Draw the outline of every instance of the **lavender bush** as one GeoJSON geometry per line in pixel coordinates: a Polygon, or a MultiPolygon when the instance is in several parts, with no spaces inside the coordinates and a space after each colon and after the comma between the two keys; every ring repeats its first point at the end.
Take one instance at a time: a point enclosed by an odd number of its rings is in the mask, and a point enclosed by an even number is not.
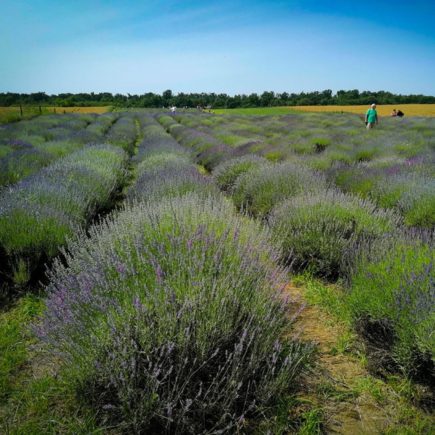
{"type": "Polygon", "coordinates": [[[264,158],[254,155],[248,155],[231,159],[222,163],[215,168],[213,172],[213,177],[220,189],[226,192],[231,192],[238,177],[242,174],[254,168],[267,165],[268,161],[264,158]]]}
{"type": "Polygon", "coordinates": [[[87,132],[92,133],[100,137],[104,137],[104,136],[108,131],[113,124],[117,121],[119,115],[115,113],[107,113],[101,115],[96,118],[94,122],[90,123],[86,128],[87,132]]]}
{"type": "Polygon", "coordinates": [[[163,127],[154,120],[149,120],[147,124],[143,129],[143,138],[138,147],[138,151],[135,157],[135,160],[140,162],[152,154],[160,153],[161,154],[165,153],[176,154],[187,157],[189,156],[188,151],[183,148],[174,138],[163,129],[163,127]]]}
{"type": "Polygon", "coordinates": [[[390,176],[385,176],[383,180],[377,183],[369,194],[379,203],[384,203],[391,206],[395,206],[404,217],[405,223],[409,226],[416,226],[430,228],[435,228],[435,178],[409,171],[407,174],[403,169],[400,173],[392,172],[390,176]]]}
{"type": "Polygon", "coordinates": [[[204,166],[207,170],[211,170],[224,160],[230,157],[233,151],[231,147],[220,142],[214,137],[201,131],[186,127],[181,124],[176,123],[172,123],[164,117],[160,117],[159,120],[164,126],[167,125],[170,133],[181,145],[187,148],[191,148],[195,151],[196,157],[196,162],[204,166]]]}
{"type": "Polygon", "coordinates": [[[136,200],[157,200],[163,197],[169,197],[180,196],[192,191],[200,195],[209,196],[218,195],[218,190],[216,186],[211,180],[200,174],[195,167],[179,168],[175,173],[173,168],[165,168],[159,171],[144,173],[132,189],[128,193],[128,198],[133,198],[136,200]]]}
{"type": "Polygon", "coordinates": [[[57,260],[52,271],[45,314],[37,328],[38,335],[59,358],[76,382],[79,394],[97,410],[101,422],[121,431],[139,433],[210,433],[237,432],[272,405],[294,385],[310,354],[311,348],[291,341],[286,333],[289,324],[286,314],[287,306],[280,293],[284,272],[273,264],[278,253],[271,247],[269,235],[256,223],[237,217],[228,201],[189,195],[180,198],[130,206],[90,230],[90,238],[83,236],[70,243],[65,253],[67,266],[57,260]]]}
{"type": "Polygon", "coordinates": [[[92,134],[87,129],[95,124],[89,124],[94,118],[89,119],[82,116],[72,115],[66,116],[58,115],[37,118],[36,120],[19,122],[12,128],[5,129],[3,142],[0,142],[0,186],[12,184],[38,171],[58,158],[69,154],[82,147],[86,143],[101,142],[103,136],[92,134]],[[10,149],[2,155],[1,148],[10,149]]]}
{"type": "Polygon", "coordinates": [[[326,190],[318,192],[309,192],[290,198],[279,204],[273,209],[269,217],[269,224],[274,232],[278,243],[281,243],[283,250],[283,260],[298,270],[307,268],[311,272],[329,278],[342,277],[349,265],[354,259],[355,248],[362,242],[367,243],[395,231],[401,220],[391,212],[384,210],[378,209],[370,202],[357,197],[345,194],[337,190],[326,190]]]}
{"type": "Polygon", "coordinates": [[[163,152],[156,152],[152,153],[141,161],[138,165],[136,170],[138,178],[140,178],[142,174],[151,171],[159,171],[165,168],[173,168],[176,172],[176,168],[195,167],[195,165],[190,161],[186,155],[181,155],[177,153],[163,152]]]}
{"type": "Polygon", "coordinates": [[[317,191],[326,188],[326,181],[322,176],[296,164],[288,162],[289,163],[282,163],[271,166],[267,165],[263,167],[254,168],[238,177],[235,183],[232,195],[233,200],[239,209],[244,209],[254,216],[264,217],[270,212],[274,205],[287,198],[298,194],[304,191],[317,191]]]}
{"type": "Polygon", "coordinates": [[[178,154],[162,153],[154,153],[142,161],[137,170],[138,174],[135,182],[128,191],[127,197],[130,199],[140,200],[152,198],[156,200],[163,197],[169,197],[182,195],[188,192],[196,192],[203,195],[209,196],[218,194],[218,190],[212,180],[199,173],[197,166],[178,154]]]}
{"type": "Polygon", "coordinates": [[[13,279],[23,285],[30,279],[30,274],[42,260],[52,257],[62,243],[80,227],[85,225],[99,207],[104,207],[108,202],[113,191],[124,181],[127,155],[121,149],[108,145],[99,145],[85,148],[61,159],[32,176],[0,192],[0,247],[7,259],[6,269],[13,274],[13,279]]]}
{"type": "Polygon", "coordinates": [[[39,170],[50,163],[54,158],[51,154],[36,149],[30,146],[31,147],[22,147],[9,153],[0,159],[0,186],[3,186],[13,184],[22,179],[39,170]]]}
{"type": "Polygon", "coordinates": [[[430,383],[434,381],[434,367],[435,343],[433,334],[435,323],[435,280],[433,234],[411,232],[402,237],[390,237],[379,240],[372,249],[362,250],[353,275],[348,302],[356,322],[360,324],[360,328],[371,344],[388,351],[396,365],[406,373],[418,377],[425,382],[430,383]],[[376,325],[389,330],[390,343],[384,340],[372,343],[378,332],[376,325]]]}
{"type": "Polygon", "coordinates": [[[134,115],[128,114],[124,114],[118,118],[108,131],[106,135],[106,142],[119,146],[125,150],[129,155],[133,154],[136,142],[137,136],[137,129],[134,115]]]}
{"type": "Polygon", "coordinates": [[[363,165],[339,167],[330,171],[330,175],[342,189],[352,192],[371,199],[382,207],[392,207],[404,216],[405,225],[428,228],[433,228],[435,224],[435,184],[433,176],[419,159],[409,159],[403,162],[384,165],[372,166],[363,165]]]}

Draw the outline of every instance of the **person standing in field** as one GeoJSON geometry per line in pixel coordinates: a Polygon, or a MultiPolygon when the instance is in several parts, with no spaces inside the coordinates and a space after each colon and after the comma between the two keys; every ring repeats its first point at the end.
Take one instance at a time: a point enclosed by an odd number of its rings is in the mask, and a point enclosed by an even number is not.
{"type": "Polygon", "coordinates": [[[378,117],[376,109],[376,104],[373,103],[369,109],[367,111],[365,117],[365,121],[367,128],[368,129],[369,129],[373,128],[375,124],[378,124],[378,117]]]}

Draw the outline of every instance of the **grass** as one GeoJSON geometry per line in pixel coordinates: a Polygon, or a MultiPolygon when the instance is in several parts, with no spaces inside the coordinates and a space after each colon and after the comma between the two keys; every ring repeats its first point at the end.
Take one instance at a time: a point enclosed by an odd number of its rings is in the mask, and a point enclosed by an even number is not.
{"type": "Polygon", "coordinates": [[[308,303],[320,306],[329,314],[345,324],[350,325],[351,319],[351,314],[349,308],[345,302],[342,289],[337,285],[330,285],[326,284],[320,280],[315,278],[310,274],[307,273],[294,276],[292,281],[299,287],[304,287],[306,293],[304,293],[308,303]]]}
{"type": "MultiPolygon", "coordinates": [[[[346,112],[358,114],[364,114],[368,108],[368,105],[346,105],[344,106],[336,105],[330,106],[289,106],[273,107],[251,108],[223,109],[215,109],[213,113],[220,114],[245,115],[283,115],[300,111],[307,112],[346,112]]],[[[396,105],[378,105],[377,109],[379,116],[390,116],[393,109],[399,109],[406,114],[404,116],[435,116],[435,104],[398,104],[396,105]]]]}
{"type": "Polygon", "coordinates": [[[0,353],[1,357],[0,362],[0,403],[6,400],[13,388],[13,379],[25,362],[28,355],[28,346],[34,342],[30,337],[24,325],[28,325],[35,316],[40,313],[43,305],[41,300],[33,296],[28,296],[21,299],[14,308],[6,312],[0,314],[0,353]]]}
{"type": "Polygon", "coordinates": [[[298,433],[301,435],[309,435],[320,434],[322,433],[323,419],[324,418],[323,413],[321,409],[315,408],[305,412],[302,416],[303,423],[298,433]]]}
{"type": "Polygon", "coordinates": [[[49,358],[35,347],[36,341],[31,332],[29,325],[42,313],[44,303],[40,297],[33,295],[25,295],[12,308],[5,312],[0,312],[0,432],[7,434],[40,434],[64,432],[73,433],[97,433],[93,420],[92,414],[82,410],[68,384],[58,378],[51,369],[57,365],[52,361],[48,364],[49,358]]]}
{"type": "MultiPolygon", "coordinates": [[[[381,379],[370,374],[367,370],[367,361],[362,344],[352,327],[352,313],[345,297],[346,291],[339,285],[332,285],[306,274],[293,276],[292,283],[303,290],[304,297],[309,306],[317,307],[318,316],[325,324],[325,339],[331,341],[331,345],[327,349],[323,348],[325,368],[330,364],[332,372],[325,377],[319,369],[308,381],[314,383],[309,390],[315,393],[300,397],[305,399],[306,405],[302,425],[299,433],[304,433],[306,427],[313,431],[307,433],[316,433],[323,423],[329,429],[329,425],[335,421],[337,409],[344,413],[345,422],[352,424],[349,412],[356,407],[362,411],[361,417],[365,419],[373,417],[372,412],[378,418],[382,419],[382,434],[430,434],[433,421],[431,411],[423,406],[430,398],[430,389],[415,383],[401,376],[388,374],[381,379]],[[346,369],[353,375],[346,378],[346,369]],[[337,366],[342,368],[337,370],[333,371],[337,366]],[[339,365],[339,359],[344,362],[339,365]]],[[[347,430],[339,433],[360,433],[357,427],[347,426],[347,430]]],[[[366,428],[367,433],[375,433],[366,428]]]]}

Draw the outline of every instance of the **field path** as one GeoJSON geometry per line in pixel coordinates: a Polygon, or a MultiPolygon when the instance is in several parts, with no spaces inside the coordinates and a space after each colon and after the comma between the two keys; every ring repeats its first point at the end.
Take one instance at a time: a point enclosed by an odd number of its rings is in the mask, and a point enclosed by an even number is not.
{"type": "Polygon", "coordinates": [[[295,321],[294,329],[302,340],[312,341],[318,345],[318,354],[317,363],[313,373],[307,376],[306,386],[297,398],[302,403],[308,403],[322,411],[327,433],[353,434],[375,434],[382,433],[391,421],[391,410],[376,401],[373,396],[357,387],[370,375],[358,359],[350,354],[340,353],[337,348],[343,335],[343,326],[339,324],[321,308],[307,303],[304,297],[304,289],[290,284],[286,288],[286,292],[293,301],[295,312],[302,310],[295,321]]]}

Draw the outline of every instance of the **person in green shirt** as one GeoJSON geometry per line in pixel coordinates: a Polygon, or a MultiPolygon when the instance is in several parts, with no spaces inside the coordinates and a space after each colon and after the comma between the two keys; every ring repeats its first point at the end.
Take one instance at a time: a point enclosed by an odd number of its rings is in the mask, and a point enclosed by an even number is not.
{"type": "Polygon", "coordinates": [[[372,104],[370,108],[367,111],[365,117],[365,121],[367,128],[368,129],[369,129],[373,128],[375,124],[378,124],[378,117],[376,109],[376,104],[372,104]]]}

